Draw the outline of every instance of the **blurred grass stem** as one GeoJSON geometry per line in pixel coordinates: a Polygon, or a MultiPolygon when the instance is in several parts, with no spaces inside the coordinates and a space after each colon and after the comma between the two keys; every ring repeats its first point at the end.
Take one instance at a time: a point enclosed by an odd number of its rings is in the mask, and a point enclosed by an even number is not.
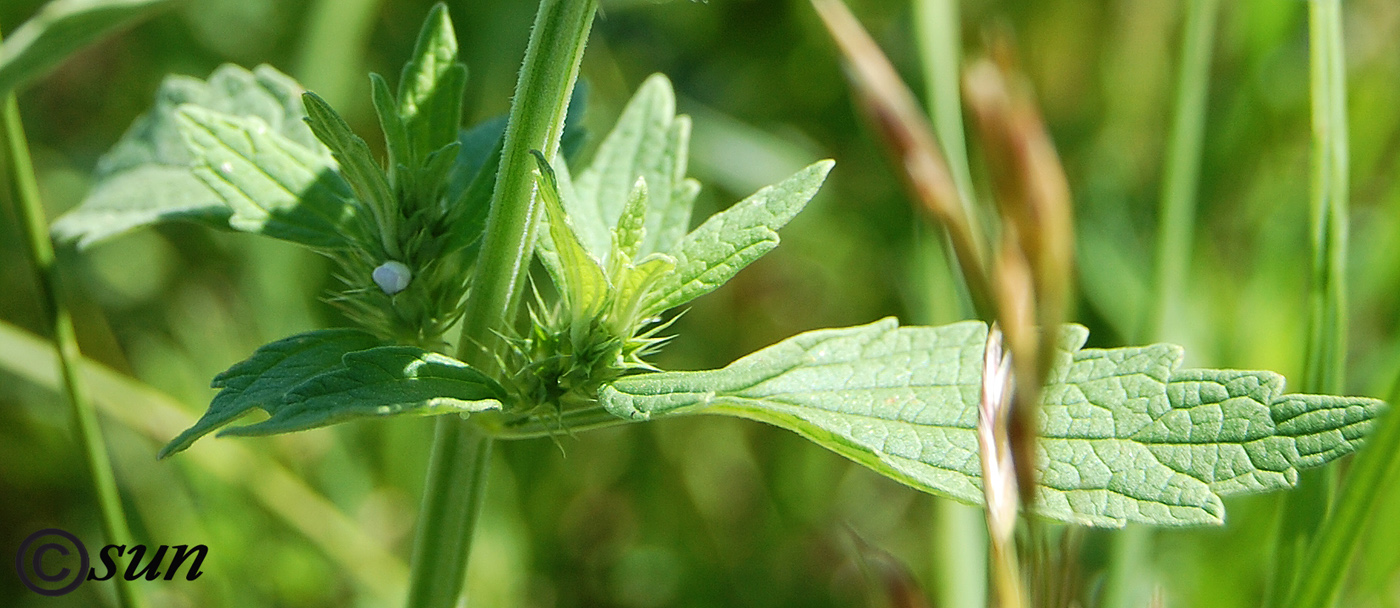
{"type": "Polygon", "coordinates": [[[309,9],[301,45],[296,55],[294,71],[300,82],[336,107],[344,107],[353,100],[356,84],[364,82],[364,57],[370,34],[382,0],[317,0],[309,9]]]}
{"type": "MultiPolygon", "coordinates": [[[[1347,341],[1347,301],[1346,262],[1348,255],[1349,190],[1349,150],[1342,8],[1340,0],[1313,0],[1308,3],[1312,116],[1312,197],[1309,229],[1312,254],[1308,303],[1309,317],[1303,391],[1337,393],[1344,390],[1347,341]]],[[[1375,501],[1347,505],[1336,515],[1346,519],[1334,522],[1331,512],[1337,484],[1336,468],[1304,476],[1298,490],[1286,497],[1281,520],[1271,596],[1277,606],[1325,606],[1334,600],[1359,537],[1366,513],[1375,501]],[[1319,566],[1336,575],[1331,580],[1316,581],[1319,566]],[[1323,556],[1329,561],[1318,565],[1310,560],[1323,556]]],[[[1363,478],[1349,484],[1348,490],[1363,495],[1374,492],[1350,486],[1369,481],[1363,478]]],[[[1379,471],[1365,470],[1369,478],[1379,471]]]]}
{"type": "MultiPolygon", "coordinates": [[[[966,215],[974,216],[976,203],[967,154],[961,102],[961,70],[962,44],[959,0],[913,0],[914,26],[925,82],[926,103],[936,135],[966,215]]],[[[985,606],[987,593],[987,535],[978,510],[950,500],[940,500],[935,503],[933,546],[934,583],[930,587],[944,606],[985,606]]],[[[923,322],[934,325],[966,318],[972,314],[965,281],[959,279],[959,270],[948,248],[946,233],[938,234],[931,230],[919,230],[920,246],[930,252],[929,257],[938,259],[939,267],[923,269],[914,282],[928,285],[922,291],[937,300],[928,302],[923,322]]]]}
{"type": "MultiPolygon", "coordinates": [[[[94,409],[77,370],[81,356],[71,316],[61,294],[60,276],[32,162],[15,94],[4,94],[3,127],[6,143],[5,165],[11,197],[21,224],[21,231],[30,255],[31,266],[57,349],[63,393],[70,405],[74,438],[82,452],[84,463],[96,494],[103,534],[109,544],[134,544],[123,507],[108,452],[94,409]]],[[[115,576],[118,604],[124,608],[145,607],[146,603],[132,582],[115,576]]]]}
{"type": "MultiPolygon", "coordinates": [[[[401,598],[408,568],[379,541],[367,534],[356,522],[275,459],[240,442],[210,442],[186,453],[197,470],[244,492],[321,551],[382,606],[401,598]]],[[[82,376],[84,384],[91,387],[95,405],[104,418],[134,431],[159,446],[195,422],[185,406],[167,394],[91,360],[83,359],[82,376]]],[[[53,392],[62,393],[63,383],[58,368],[56,348],[40,338],[0,320],[0,369],[53,392]]]]}
{"type": "Polygon", "coordinates": [[[981,318],[989,320],[996,318],[987,276],[983,240],[975,215],[968,213],[943,156],[934,140],[933,130],[912,94],[877,45],[846,6],[839,0],[812,0],[813,4],[839,48],[848,66],[847,74],[870,120],[890,149],[891,155],[918,201],[945,229],[974,306],[981,318]]]}
{"type": "Polygon", "coordinates": [[[1158,215],[1155,290],[1145,327],[1139,338],[1153,340],[1160,338],[1175,304],[1183,297],[1192,250],[1210,77],[1219,0],[1189,0],[1185,3],[1184,30],[1181,43],[1172,122],[1170,127],[1158,215]]]}
{"type": "MultiPolygon", "coordinates": [[[[1192,256],[1200,170],[1203,159],[1205,124],[1219,0],[1188,0],[1185,5],[1173,114],[1168,139],[1159,209],[1156,243],[1156,272],[1154,288],[1139,335],[1130,338],[1130,343],[1145,343],[1159,340],[1174,332],[1174,311],[1186,290],[1188,270],[1192,256]]],[[[1152,529],[1146,526],[1130,525],[1113,534],[1104,586],[1102,605],[1106,608],[1125,608],[1143,606],[1150,598],[1152,529]]]]}
{"type": "MultiPolygon", "coordinates": [[[[511,107],[499,172],[485,229],[484,239],[463,319],[458,357],[489,374],[500,372],[496,355],[501,343],[499,335],[511,330],[533,251],[538,211],[533,197],[535,164],[530,151],[539,150],[552,160],[557,150],[568,105],[597,6],[597,0],[543,0],[539,6],[511,107]]],[[[485,486],[491,441],[475,423],[444,415],[438,421],[413,554],[408,602],[409,608],[448,608],[457,605],[462,595],[475,524],[485,486]]]]}

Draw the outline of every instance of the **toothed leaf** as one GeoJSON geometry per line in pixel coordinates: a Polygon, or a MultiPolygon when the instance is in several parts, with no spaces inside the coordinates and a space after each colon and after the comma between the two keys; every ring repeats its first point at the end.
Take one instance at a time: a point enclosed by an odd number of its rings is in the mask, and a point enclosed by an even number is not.
{"type": "Polygon", "coordinates": [[[140,227],[175,220],[193,221],[227,230],[232,211],[219,194],[194,175],[194,165],[201,164],[185,142],[177,124],[176,109],[190,104],[236,117],[255,117],[275,132],[316,155],[325,155],[325,149],[303,122],[302,87],[291,78],[266,65],[250,71],[232,64],[219,67],[206,81],[184,76],[170,76],[161,84],[153,108],[137,120],[115,146],[98,161],[93,188],[79,206],[57,219],[51,228],[55,239],[81,248],[140,227]]]}
{"type": "MultiPolygon", "coordinates": [[[[1182,349],[1173,345],[1083,350],[1086,329],[1067,325],[1043,397],[1035,512],[1050,519],[1101,526],[1121,526],[1130,521],[1166,525],[1222,524],[1224,496],[1292,487],[1299,468],[1317,466],[1355,450],[1385,403],[1367,398],[1282,394],[1283,379],[1274,373],[1221,370],[1178,370],[1182,349]]],[[[986,326],[978,321],[939,327],[899,327],[892,318],[864,326],[808,332],[759,351],[716,371],[650,373],[623,378],[600,391],[600,402],[618,417],[642,420],[672,414],[726,414],[758,420],[786,428],[888,476],[925,491],[976,504],[982,500],[976,424],[986,326]]]]}
{"type": "Polygon", "coordinates": [[[228,222],[232,228],[325,249],[351,248],[363,235],[354,224],[354,210],[350,203],[353,193],[349,185],[337,174],[332,160],[325,153],[307,148],[276,132],[260,118],[230,116],[188,104],[176,111],[177,124],[195,158],[193,173],[215,192],[233,213],[228,222]]]}
{"type": "Polygon", "coordinates": [[[340,365],[310,378],[290,389],[281,402],[268,406],[269,419],[250,425],[226,428],[219,435],[248,436],[276,434],[316,428],[360,418],[411,415],[465,414],[499,409],[506,393],[496,382],[461,361],[415,347],[391,344],[344,354],[340,365]]]}
{"type": "Polygon", "coordinates": [[[834,164],[828,160],[815,163],[776,185],[764,188],[726,210],[712,216],[685,237],[671,254],[676,259],[676,271],[664,278],[649,309],[649,314],[655,314],[690,301],[721,286],[745,267],[776,247],[779,241],[777,231],[795,216],[816,193],[834,164]]]}
{"type": "Polygon", "coordinates": [[[611,245],[607,228],[617,225],[637,179],[644,178],[648,187],[649,203],[645,221],[646,237],[639,247],[639,255],[656,252],[669,252],[687,231],[694,197],[685,176],[690,128],[689,118],[675,115],[675,100],[670,81],[658,73],[647,79],[630,100],[613,128],[600,145],[591,164],[575,181],[580,207],[569,211],[576,216],[589,216],[577,221],[582,228],[580,237],[595,256],[604,257],[611,245]],[[603,230],[588,230],[596,225],[603,230]]]}
{"type": "Polygon", "coordinates": [[[185,450],[199,438],[241,417],[256,407],[269,411],[279,406],[290,390],[313,376],[340,365],[342,357],[348,353],[384,345],[383,341],[366,332],[350,329],[329,329],[298,334],[260,347],[248,359],[236,364],[214,378],[212,387],[222,389],[214,398],[205,414],[191,427],[175,438],[160,451],[159,458],[185,450]]]}

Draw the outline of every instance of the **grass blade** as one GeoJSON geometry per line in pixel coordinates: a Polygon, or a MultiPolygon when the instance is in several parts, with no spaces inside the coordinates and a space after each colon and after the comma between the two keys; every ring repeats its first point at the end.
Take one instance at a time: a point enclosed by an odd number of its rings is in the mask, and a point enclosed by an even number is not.
{"type": "MultiPolygon", "coordinates": [[[[1316,389],[1327,390],[1343,387],[1347,351],[1346,270],[1349,212],[1349,149],[1346,107],[1346,79],[1341,0],[1314,0],[1309,7],[1313,150],[1313,174],[1310,228],[1312,252],[1308,339],[1303,383],[1316,389]]],[[[1385,424],[1376,446],[1365,461],[1360,459],[1347,480],[1345,502],[1332,503],[1336,485],[1335,473],[1314,480],[1314,490],[1287,501],[1279,541],[1279,556],[1275,568],[1275,599],[1291,588],[1291,596],[1284,605],[1324,608],[1335,602],[1386,472],[1394,468],[1394,444],[1400,441],[1395,419],[1385,424]]]]}
{"type": "MultiPolygon", "coordinates": [[[[1310,207],[1311,266],[1308,299],[1309,320],[1303,386],[1308,391],[1341,390],[1344,380],[1347,334],[1346,297],[1346,267],[1348,228],[1348,145],[1346,107],[1346,85],[1340,0],[1316,0],[1309,3],[1310,72],[1312,107],[1312,201],[1310,207]]],[[[1285,498],[1280,524],[1270,600],[1277,604],[1305,579],[1304,568],[1311,568],[1304,559],[1319,527],[1326,522],[1336,489],[1335,470],[1331,469],[1308,476],[1298,491],[1285,498]]]]}
{"type": "Polygon", "coordinates": [[[76,51],[98,40],[115,29],[138,21],[174,4],[173,0],[57,0],[46,5],[31,19],[17,28],[7,42],[0,45],[0,95],[13,91],[42,76],[76,51]]]}
{"type": "MultiPolygon", "coordinates": [[[[58,346],[58,365],[62,382],[62,391],[70,405],[74,435],[96,495],[104,538],[111,544],[132,544],[132,537],[123,508],[107,448],[92,405],[78,371],[78,363],[81,357],[71,316],[60,294],[58,269],[20,115],[15,95],[4,95],[3,126],[6,142],[5,171],[23,236],[29,249],[31,266],[54,339],[58,346]]],[[[135,608],[147,605],[131,581],[119,577],[116,586],[119,605],[125,608],[135,608]]]]}
{"type": "Polygon", "coordinates": [[[1183,293],[1192,252],[1194,226],[1203,150],[1210,70],[1213,54],[1215,24],[1219,10],[1219,0],[1189,0],[1185,10],[1185,30],[1182,42],[1174,111],[1169,138],[1159,208],[1157,242],[1156,293],[1146,326],[1139,338],[1151,340],[1167,338],[1161,334],[1168,325],[1168,316],[1183,293]]]}
{"type": "MultiPolygon", "coordinates": [[[[183,457],[221,482],[241,489],[317,547],[380,605],[391,605],[400,598],[408,575],[405,564],[377,540],[361,530],[360,525],[272,457],[237,441],[216,441],[187,452],[183,457]]],[[[195,419],[177,399],[98,363],[83,359],[82,381],[91,387],[97,409],[110,421],[129,428],[159,445],[195,423],[195,419]]],[[[0,370],[54,392],[62,391],[53,345],[13,325],[0,321],[0,370]]]]}

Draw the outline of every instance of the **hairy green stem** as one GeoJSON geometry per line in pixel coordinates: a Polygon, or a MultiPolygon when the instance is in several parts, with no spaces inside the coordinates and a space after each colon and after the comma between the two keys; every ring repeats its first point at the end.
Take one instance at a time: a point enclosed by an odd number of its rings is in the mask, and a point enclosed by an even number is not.
{"type": "MultiPolygon", "coordinates": [[[[458,349],[459,358],[488,373],[498,373],[499,335],[511,329],[534,247],[537,210],[533,194],[535,164],[530,150],[539,150],[552,160],[557,150],[567,108],[597,6],[597,0],[541,0],[515,93],[506,132],[502,157],[481,250],[464,315],[458,349]]],[[[411,566],[409,608],[446,608],[456,605],[463,590],[476,517],[483,496],[491,442],[475,424],[444,415],[438,422],[411,566]]]]}
{"type": "MultiPolygon", "coordinates": [[[[1346,81],[1340,0],[1314,0],[1309,3],[1310,73],[1312,109],[1312,186],[1309,229],[1312,256],[1308,300],[1309,319],[1303,387],[1304,392],[1337,394],[1343,390],[1347,333],[1345,264],[1347,258],[1349,163],[1346,105],[1346,81]]],[[[1312,564],[1305,561],[1316,531],[1327,522],[1337,483],[1336,468],[1304,475],[1298,489],[1284,499],[1269,599],[1276,605],[1294,605],[1282,603],[1304,579],[1312,576],[1312,564]],[[1308,577],[1301,576],[1306,563],[1308,577]]]]}
{"type": "MultiPolygon", "coordinates": [[[[83,454],[83,461],[94,486],[104,536],[110,544],[133,544],[107,449],[91,402],[79,377],[78,365],[81,357],[70,313],[60,295],[59,274],[16,98],[12,93],[4,96],[3,128],[6,140],[6,167],[11,193],[21,225],[21,231],[30,253],[32,267],[58,352],[63,391],[70,405],[75,438],[83,454]]],[[[133,583],[115,576],[118,602],[124,608],[142,607],[147,605],[133,583]]]]}
{"type": "Polygon", "coordinates": [[[471,423],[449,416],[442,416],[437,423],[432,452],[411,565],[407,604],[408,608],[456,606],[464,590],[467,564],[475,525],[482,503],[492,444],[492,440],[471,423]]]}

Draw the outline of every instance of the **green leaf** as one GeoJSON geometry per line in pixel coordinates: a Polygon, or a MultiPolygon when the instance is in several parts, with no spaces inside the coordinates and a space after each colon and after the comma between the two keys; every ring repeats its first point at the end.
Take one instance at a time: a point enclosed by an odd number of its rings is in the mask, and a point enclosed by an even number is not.
{"type": "Polygon", "coordinates": [[[745,267],[777,246],[779,241],[777,231],[795,216],[817,192],[834,163],[828,159],[813,164],[778,184],[764,188],[726,210],[710,217],[699,227],[686,236],[671,254],[676,260],[676,271],[666,277],[657,288],[657,293],[648,314],[656,314],[692,300],[721,286],[745,267]]]}
{"type": "MultiPolygon", "coordinates": [[[[1270,372],[1219,370],[1178,370],[1182,349],[1173,345],[1083,350],[1087,329],[1067,325],[1043,398],[1038,469],[1041,478],[1034,509],[1039,515],[1060,521],[1119,527],[1130,521],[1167,525],[1222,524],[1224,495],[1288,488],[1297,482],[1297,468],[1317,466],[1354,450],[1385,404],[1375,399],[1282,394],[1283,378],[1270,372]]],[[[864,326],[808,332],[757,352],[717,371],[650,373],[624,378],[600,391],[600,402],[616,416],[641,420],[669,414],[727,414],[763,421],[791,430],[875,470],[921,490],[976,504],[982,500],[976,424],[986,326],[978,321],[939,327],[899,327],[892,318],[864,326]]]]}
{"type": "Polygon", "coordinates": [[[57,241],[74,243],[81,248],[134,229],[165,221],[186,220],[226,229],[232,212],[220,196],[192,172],[197,161],[180,133],[175,116],[178,107],[191,104],[233,116],[255,117],[287,139],[320,155],[326,150],[301,120],[305,115],[300,98],[303,88],[289,77],[266,65],[250,71],[235,65],[224,65],[211,74],[207,82],[184,76],[169,76],[161,85],[152,109],[136,120],[124,136],[97,164],[93,189],[80,205],[56,220],[51,230],[57,241]]]}
{"type": "Polygon", "coordinates": [[[384,345],[383,341],[366,332],[349,329],[329,329],[298,334],[263,346],[255,351],[251,357],[231,367],[213,379],[213,387],[222,389],[214,398],[205,414],[191,427],[175,438],[160,451],[158,459],[185,450],[197,439],[235,420],[255,408],[271,411],[283,403],[283,398],[291,389],[325,370],[337,367],[345,354],[384,345]]]}
{"type": "Polygon", "coordinates": [[[264,435],[316,428],[356,418],[405,414],[428,415],[456,412],[467,413],[497,408],[505,393],[497,383],[457,360],[415,347],[390,345],[368,333],[350,328],[307,332],[268,344],[215,378],[212,386],[221,389],[202,418],[160,450],[160,459],[188,448],[195,440],[230,423],[257,407],[271,415],[267,420],[241,427],[225,428],[220,435],[264,435]]]}
{"type": "Polygon", "coordinates": [[[0,97],[17,90],[32,81],[41,77],[76,51],[96,41],[116,29],[136,22],[174,5],[173,0],[57,0],[44,5],[36,15],[18,27],[0,46],[0,97]]]}
{"type": "Polygon", "coordinates": [[[323,249],[348,248],[365,238],[355,221],[352,189],[335,171],[334,163],[327,155],[305,147],[278,133],[260,118],[231,116],[187,104],[176,112],[176,121],[196,159],[193,173],[213,190],[234,213],[228,221],[230,227],[323,249]]]}
{"type": "Polygon", "coordinates": [[[614,246],[612,250],[613,255],[620,253],[624,255],[627,260],[635,259],[640,252],[646,233],[644,222],[649,199],[646,181],[644,177],[639,177],[628,197],[627,202],[616,226],[613,230],[613,238],[614,246]]]}
{"type": "Polygon", "coordinates": [[[307,114],[307,122],[316,136],[329,148],[340,168],[341,175],[352,187],[356,195],[376,216],[387,246],[391,246],[390,255],[399,255],[397,239],[394,229],[398,216],[397,201],[382,170],[373,157],[366,142],[352,131],[347,123],[323,99],[311,92],[302,94],[307,114]]]}
{"type": "Polygon", "coordinates": [[[412,167],[424,161],[429,154],[456,140],[461,122],[461,109],[467,75],[466,67],[458,61],[458,46],[446,5],[438,3],[434,7],[425,22],[418,38],[412,58],[404,67],[398,93],[399,114],[408,136],[410,159],[402,164],[412,167]]]}
{"type": "Polygon", "coordinates": [[[647,237],[640,247],[640,254],[671,251],[689,228],[690,214],[699,184],[685,177],[690,129],[689,117],[675,115],[675,99],[670,82],[664,75],[656,74],[647,79],[628,103],[614,127],[599,146],[592,163],[576,180],[579,209],[568,209],[583,231],[580,235],[591,253],[604,258],[611,245],[608,228],[617,224],[638,177],[645,179],[649,189],[649,210],[645,223],[647,237]]]}
{"type": "MultiPolygon", "coordinates": [[[[539,170],[537,191],[545,212],[544,220],[547,224],[548,239],[540,239],[540,257],[575,320],[587,320],[596,317],[609,297],[611,286],[598,259],[588,252],[579,240],[570,218],[565,211],[560,196],[558,179],[541,152],[534,151],[539,170]]],[[[576,329],[581,330],[587,327],[587,323],[575,323],[576,329]]]]}
{"type": "Polygon", "coordinates": [[[383,77],[376,73],[370,73],[371,95],[381,129],[384,134],[389,167],[391,175],[400,170],[397,168],[403,165],[406,169],[410,161],[409,156],[410,147],[407,128],[398,113],[397,101],[383,77]]]}
{"type": "Polygon", "coordinates": [[[228,428],[220,432],[220,436],[251,436],[277,434],[321,427],[359,418],[401,415],[436,415],[448,413],[464,414],[500,409],[506,391],[496,382],[468,365],[450,357],[411,346],[390,345],[344,354],[340,366],[306,380],[286,393],[282,402],[269,409],[270,419],[254,424],[228,428]]]}

